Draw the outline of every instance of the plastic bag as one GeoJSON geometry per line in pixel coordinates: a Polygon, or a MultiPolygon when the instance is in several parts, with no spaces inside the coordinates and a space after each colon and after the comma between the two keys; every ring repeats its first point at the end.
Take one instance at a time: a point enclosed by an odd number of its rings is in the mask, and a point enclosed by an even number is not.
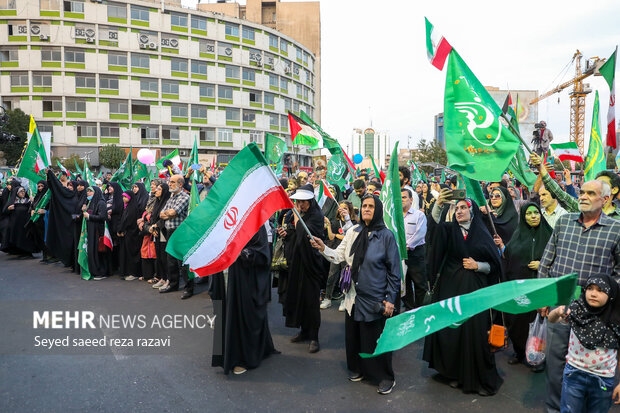
{"type": "Polygon", "coordinates": [[[547,335],[547,319],[542,317],[538,313],[536,318],[529,326],[529,333],[526,345],[526,359],[529,364],[533,366],[538,366],[545,362],[545,354],[547,335]]]}

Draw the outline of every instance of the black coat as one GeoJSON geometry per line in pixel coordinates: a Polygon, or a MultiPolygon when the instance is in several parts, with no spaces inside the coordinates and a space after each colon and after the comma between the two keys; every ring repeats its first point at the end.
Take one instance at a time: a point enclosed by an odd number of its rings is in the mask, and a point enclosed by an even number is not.
{"type": "Polygon", "coordinates": [[[72,214],[73,214],[77,203],[76,194],[74,191],[64,187],[50,169],[47,174],[47,180],[51,196],[49,207],[48,225],[47,230],[46,245],[53,256],[59,259],[67,266],[71,265],[74,257],[74,238],[72,230],[73,226],[72,214]]]}
{"type": "Polygon", "coordinates": [[[98,252],[99,238],[104,236],[105,227],[105,223],[107,219],[107,207],[100,189],[97,187],[93,187],[95,193],[87,206],[87,211],[90,216],[86,219],[88,247],[88,262],[90,274],[94,277],[104,277],[109,275],[109,262],[107,252],[98,252]]]}

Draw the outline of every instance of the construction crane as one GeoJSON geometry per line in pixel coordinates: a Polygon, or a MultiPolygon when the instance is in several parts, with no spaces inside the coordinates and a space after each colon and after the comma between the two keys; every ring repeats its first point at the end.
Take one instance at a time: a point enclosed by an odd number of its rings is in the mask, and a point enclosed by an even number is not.
{"type": "Polygon", "coordinates": [[[577,143],[579,149],[582,154],[584,153],[584,135],[585,113],[585,97],[592,91],[589,84],[584,84],[582,80],[594,74],[599,76],[598,68],[607,60],[596,57],[592,57],[586,61],[586,68],[582,72],[581,60],[583,56],[578,49],[573,56],[571,63],[575,61],[575,77],[572,79],[557,86],[553,89],[542,94],[528,103],[532,105],[554,94],[559,92],[572,85],[573,89],[570,93],[571,104],[570,107],[570,140],[577,143]]]}

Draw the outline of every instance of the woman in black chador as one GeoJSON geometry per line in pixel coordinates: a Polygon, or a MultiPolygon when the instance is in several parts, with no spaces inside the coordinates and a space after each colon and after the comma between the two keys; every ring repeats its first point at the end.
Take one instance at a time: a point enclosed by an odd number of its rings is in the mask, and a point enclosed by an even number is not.
{"type": "Polygon", "coordinates": [[[45,213],[48,205],[41,205],[41,202],[48,190],[48,186],[46,180],[40,180],[37,184],[37,191],[31,204],[29,213],[31,217],[38,216],[35,222],[29,221],[27,225],[27,230],[34,243],[36,251],[43,251],[43,255],[41,262],[45,263],[49,262],[50,257],[45,244],[45,213]]]}
{"type": "Polygon", "coordinates": [[[137,279],[141,273],[141,261],[140,250],[142,242],[137,224],[137,221],[140,216],[139,210],[140,205],[136,196],[132,193],[124,192],[122,195],[125,203],[118,234],[120,241],[120,252],[119,257],[121,277],[129,281],[137,279]]]}
{"type": "Polygon", "coordinates": [[[77,195],[73,190],[62,185],[52,170],[48,170],[47,175],[47,180],[51,196],[49,206],[49,212],[47,228],[46,244],[51,255],[61,260],[66,267],[70,266],[73,262],[74,254],[73,249],[74,245],[73,222],[72,216],[74,212],[77,201],[77,195]]]}
{"type": "Polygon", "coordinates": [[[96,278],[103,278],[109,276],[109,261],[107,248],[103,251],[99,251],[100,237],[104,237],[105,223],[107,219],[107,208],[100,188],[95,187],[88,187],[86,191],[87,197],[87,203],[83,207],[83,215],[86,220],[88,245],[87,248],[89,271],[92,277],[96,278]]]}
{"type": "MultiPolygon", "coordinates": [[[[452,222],[440,222],[436,229],[433,251],[430,258],[430,274],[440,274],[433,296],[433,302],[469,293],[497,283],[501,275],[501,264],[499,251],[485,225],[482,221],[482,215],[474,201],[466,199],[458,201],[452,222]]],[[[490,350],[488,334],[491,324],[491,315],[486,311],[472,317],[457,328],[446,328],[426,337],[423,359],[429,363],[429,367],[439,371],[438,380],[448,382],[452,388],[462,387],[463,392],[476,392],[482,396],[489,396],[495,394],[503,382],[496,369],[494,355],[490,350]]]]}
{"type": "Polygon", "coordinates": [[[20,186],[15,186],[12,190],[9,200],[3,211],[9,216],[9,225],[6,234],[7,241],[3,246],[2,250],[11,254],[15,254],[22,258],[31,258],[33,252],[37,252],[33,241],[29,234],[24,228],[29,221],[30,217],[29,211],[31,202],[27,195],[24,187],[20,186]]]}

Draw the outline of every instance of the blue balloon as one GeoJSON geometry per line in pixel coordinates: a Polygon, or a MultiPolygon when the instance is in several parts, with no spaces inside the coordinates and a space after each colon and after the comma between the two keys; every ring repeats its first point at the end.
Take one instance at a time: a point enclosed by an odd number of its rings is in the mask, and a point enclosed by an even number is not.
{"type": "Polygon", "coordinates": [[[360,164],[363,160],[363,156],[360,154],[355,154],[353,157],[353,162],[356,164],[360,164]]]}

